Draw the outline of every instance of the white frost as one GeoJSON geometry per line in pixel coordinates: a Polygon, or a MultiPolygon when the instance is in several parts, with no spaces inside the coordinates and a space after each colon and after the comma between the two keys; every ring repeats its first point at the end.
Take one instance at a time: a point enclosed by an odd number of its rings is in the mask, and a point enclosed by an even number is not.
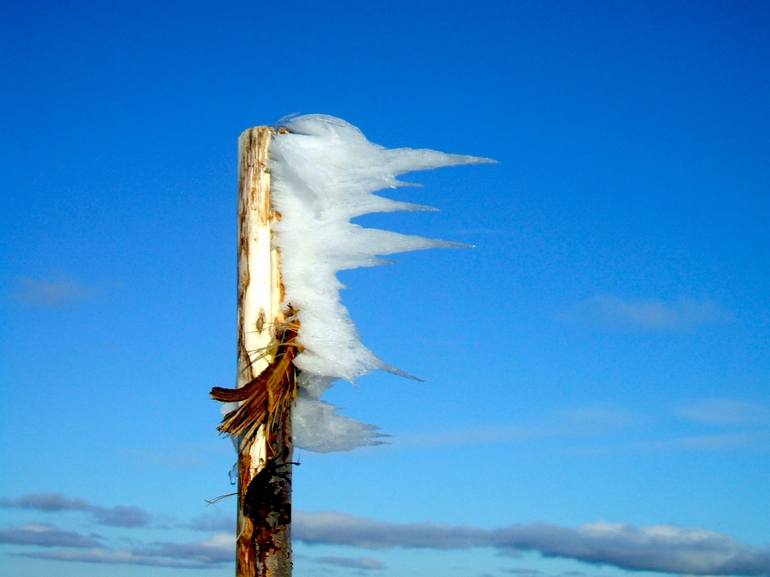
{"type": "Polygon", "coordinates": [[[350,223],[351,218],[374,212],[432,210],[428,207],[391,200],[377,195],[375,191],[405,185],[396,178],[403,173],[461,164],[488,163],[490,159],[409,148],[387,149],[368,141],[358,128],[338,118],[322,115],[307,115],[288,119],[281,126],[288,131],[276,134],[271,144],[272,204],[283,217],[273,226],[281,255],[281,268],[287,303],[298,309],[301,326],[299,339],[305,350],[294,361],[301,372],[300,393],[294,413],[293,427],[297,446],[320,452],[346,450],[379,442],[376,428],[337,414],[334,406],[319,400],[321,395],[336,379],[352,380],[374,369],[393,370],[362,344],[347,310],[341,303],[339,291],[342,286],[336,276],[337,271],[381,264],[380,255],[438,247],[462,246],[454,243],[363,227],[350,223]]]}

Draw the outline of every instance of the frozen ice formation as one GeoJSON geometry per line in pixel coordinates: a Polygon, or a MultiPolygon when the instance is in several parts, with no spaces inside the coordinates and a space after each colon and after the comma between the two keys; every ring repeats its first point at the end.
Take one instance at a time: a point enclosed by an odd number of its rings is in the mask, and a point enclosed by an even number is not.
{"type": "Polygon", "coordinates": [[[337,271],[382,264],[381,255],[429,248],[459,246],[455,243],[363,227],[351,223],[351,219],[364,214],[378,212],[432,210],[428,207],[393,200],[377,195],[376,191],[405,185],[396,178],[404,173],[454,165],[494,162],[485,158],[444,153],[431,150],[403,148],[388,149],[368,141],[358,128],[341,119],[324,115],[307,115],[290,118],[282,123],[271,144],[271,203],[282,216],[274,225],[275,238],[281,253],[281,268],[287,303],[298,310],[300,324],[299,341],[304,349],[294,361],[300,371],[300,392],[293,415],[294,444],[305,449],[322,452],[346,450],[379,442],[377,428],[337,414],[335,406],[320,400],[321,395],[337,379],[352,380],[374,369],[393,370],[362,344],[347,310],[340,300],[341,285],[336,275],[337,271]]]}

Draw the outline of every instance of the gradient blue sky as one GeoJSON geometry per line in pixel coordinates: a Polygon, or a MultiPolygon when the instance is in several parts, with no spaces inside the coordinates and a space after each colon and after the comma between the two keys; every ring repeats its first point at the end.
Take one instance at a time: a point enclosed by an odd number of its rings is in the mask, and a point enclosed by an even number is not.
{"type": "Polygon", "coordinates": [[[500,165],[456,168],[410,176],[425,187],[394,191],[394,196],[440,207],[440,213],[376,215],[361,223],[470,243],[475,249],[400,255],[395,266],[345,273],[345,300],[366,344],[388,361],[427,380],[421,384],[378,373],[335,388],[330,396],[350,416],[380,425],[392,444],[344,454],[301,454],[295,481],[297,577],[332,575],[479,577],[623,576],[630,569],[686,574],[715,551],[736,550],[745,564],[723,565],[722,574],[770,575],[770,9],[766,2],[225,2],[40,2],[5,5],[0,20],[2,203],[0,208],[1,380],[0,573],[5,577],[230,576],[226,542],[232,499],[209,507],[203,500],[231,491],[227,473],[235,458],[228,441],[217,436],[218,407],[207,398],[211,385],[232,385],[235,365],[235,213],[236,139],[241,130],[297,112],[328,112],[358,125],[374,142],[496,157],[500,165]]]}

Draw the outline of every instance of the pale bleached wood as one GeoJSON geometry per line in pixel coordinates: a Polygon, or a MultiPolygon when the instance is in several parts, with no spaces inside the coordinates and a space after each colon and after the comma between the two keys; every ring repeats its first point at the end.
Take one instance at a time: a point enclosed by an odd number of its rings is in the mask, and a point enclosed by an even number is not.
{"type": "MultiPolygon", "coordinates": [[[[270,202],[269,146],[274,130],[269,127],[256,127],[245,130],[239,139],[238,213],[238,361],[236,385],[239,389],[263,371],[273,360],[265,352],[273,337],[275,325],[283,320],[281,309],[283,297],[280,275],[279,254],[272,241],[270,226],[275,217],[270,202]]],[[[251,518],[244,513],[246,493],[255,477],[260,474],[268,458],[268,443],[272,444],[271,451],[283,463],[291,462],[292,448],[290,408],[278,420],[276,431],[268,439],[262,427],[254,438],[242,440],[239,449],[239,487],[236,555],[236,577],[289,577],[291,573],[290,515],[291,497],[291,467],[282,468],[274,480],[281,488],[281,501],[263,518],[251,518]]]]}

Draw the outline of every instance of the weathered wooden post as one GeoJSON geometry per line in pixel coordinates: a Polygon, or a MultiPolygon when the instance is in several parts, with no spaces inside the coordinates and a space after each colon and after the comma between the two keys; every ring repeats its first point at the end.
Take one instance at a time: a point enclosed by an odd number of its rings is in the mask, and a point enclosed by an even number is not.
{"type": "Polygon", "coordinates": [[[238,363],[236,389],[213,388],[212,398],[234,404],[218,428],[237,441],[239,455],[236,577],[290,577],[292,569],[290,533],[291,513],[291,473],[293,444],[318,452],[342,451],[379,443],[376,428],[338,414],[335,407],[320,397],[338,379],[352,380],[372,370],[383,369],[400,375],[406,374],[385,363],[362,344],[347,311],[340,301],[337,271],[380,264],[379,255],[437,247],[458,247],[455,243],[364,228],[350,221],[366,213],[428,208],[381,197],[373,192],[403,185],[396,177],[402,173],[454,165],[492,162],[488,159],[410,148],[387,149],[368,141],[360,130],[341,119],[323,115],[308,115],[286,119],[282,128],[258,127],[246,130],[239,138],[238,363]]]}
{"type": "Polygon", "coordinates": [[[225,416],[220,431],[233,435],[238,441],[238,507],[236,553],[236,577],[290,577],[292,568],[290,532],[291,510],[291,470],[292,452],[291,407],[296,388],[293,355],[291,321],[282,313],[283,295],[279,265],[279,253],[272,238],[271,224],[278,216],[272,209],[270,199],[270,175],[268,151],[274,129],[262,126],[244,130],[239,139],[238,206],[238,351],[236,389],[213,388],[212,396],[219,401],[238,402],[240,406],[225,416]]]}

